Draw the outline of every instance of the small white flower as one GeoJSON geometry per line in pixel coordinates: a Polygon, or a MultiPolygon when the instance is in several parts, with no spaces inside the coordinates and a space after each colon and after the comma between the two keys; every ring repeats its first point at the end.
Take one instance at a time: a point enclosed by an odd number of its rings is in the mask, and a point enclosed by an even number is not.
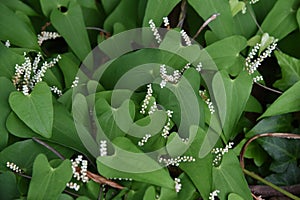
{"type": "Polygon", "coordinates": [[[221,163],[222,158],[225,153],[228,153],[229,149],[232,149],[234,144],[233,142],[229,142],[228,145],[225,146],[225,148],[214,148],[212,151],[213,154],[215,154],[215,157],[212,164],[216,167],[220,165],[221,163]]]}
{"type": "Polygon", "coordinates": [[[8,49],[11,45],[9,40],[6,40],[5,45],[8,49]]]}
{"type": "Polygon", "coordinates": [[[192,44],[190,38],[184,30],[181,30],[180,32],[187,46],[191,46],[192,44]]]}
{"type": "Polygon", "coordinates": [[[157,28],[156,27],[156,26],[153,20],[151,19],[149,22],[150,27],[152,32],[153,32],[153,36],[154,35],[157,42],[157,43],[161,43],[162,41],[162,40],[157,28]]]}
{"type": "Polygon", "coordinates": [[[19,165],[18,167],[15,163],[7,162],[6,161],[6,166],[13,171],[18,173],[22,173],[22,171],[19,167],[19,165]]]}
{"type": "Polygon", "coordinates": [[[218,197],[218,193],[220,193],[220,191],[218,190],[214,190],[214,191],[210,193],[209,198],[209,200],[215,200],[215,197],[218,197]]]}
{"type": "Polygon", "coordinates": [[[62,95],[62,91],[60,90],[55,86],[51,86],[50,89],[53,93],[59,95],[57,96],[61,96],[62,95]]]}
{"type": "Polygon", "coordinates": [[[165,138],[167,138],[169,134],[171,124],[171,120],[173,112],[174,111],[168,110],[166,111],[167,117],[167,122],[165,126],[163,128],[162,132],[162,136],[165,138]]]}
{"type": "Polygon", "coordinates": [[[44,41],[52,39],[57,39],[55,38],[62,37],[56,32],[52,32],[42,31],[41,34],[38,34],[38,43],[40,47],[44,41]]]}
{"type": "Polygon", "coordinates": [[[253,82],[256,82],[263,81],[263,77],[261,76],[257,76],[253,78],[253,82]]]}
{"type": "Polygon", "coordinates": [[[190,156],[178,156],[174,158],[166,158],[160,157],[158,161],[160,162],[158,163],[162,163],[166,166],[170,166],[168,165],[174,166],[178,166],[181,164],[179,163],[186,162],[194,162],[197,160],[194,157],[190,156]]]}
{"type": "Polygon", "coordinates": [[[105,140],[100,140],[100,156],[102,157],[103,156],[107,156],[107,141],[105,140]]]}
{"type": "Polygon", "coordinates": [[[88,164],[87,160],[83,160],[83,156],[79,154],[75,160],[71,159],[72,166],[73,176],[76,180],[80,181],[80,180],[84,183],[88,182],[89,179],[87,175],[87,168],[88,164]],[[80,172],[79,170],[80,168],[80,172]]]}
{"type": "Polygon", "coordinates": [[[254,4],[258,2],[260,0],[250,0],[249,4],[250,2],[250,4],[254,4]]]}
{"type": "Polygon", "coordinates": [[[145,142],[146,144],[147,142],[151,136],[151,134],[147,134],[141,139],[142,140],[138,142],[139,147],[140,146],[144,146],[145,142]]]}
{"type": "Polygon", "coordinates": [[[174,180],[175,184],[175,190],[177,193],[181,190],[182,186],[181,182],[180,184],[181,180],[179,178],[175,178],[174,180]]]}
{"type": "Polygon", "coordinates": [[[71,88],[73,88],[77,86],[79,82],[79,77],[76,76],[73,82],[72,83],[71,88]]]}
{"type": "Polygon", "coordinates": [[[199,73],[202,69],[202,63],[200,61],[196,67],[196,69],[199,73]]]}
{"type": "Polygon", "coordinates": [[[168,17],[163,17],[164,26],[167,27],[170,25],[168,17]]]}
{"type": "MultiPolygon", "coordinates": [[[[152,86],[153,85],[149,84],[147,86],[147,93],[144,100],[143,99],[142,109],[140,111],[141,114],[145,114],[146,113],[146,109],[147,109],[150,102],[150,98],[151,98],[153,93],[152,86]]],[[[156,105],[156,102],[155,103],[156,105]]]]}
{"type": "Polygon", "coordinates": [[[71,189],[75,189],[73,190],[78,191],[80,189],[80,185],[79,185],[76,183],[73,182],[69,182],[65,185],[71,189]]]}

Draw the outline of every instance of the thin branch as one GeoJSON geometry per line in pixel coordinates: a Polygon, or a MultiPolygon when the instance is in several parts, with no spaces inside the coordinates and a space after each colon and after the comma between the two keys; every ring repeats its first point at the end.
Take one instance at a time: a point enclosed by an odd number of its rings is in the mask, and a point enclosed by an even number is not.
{"type": "Polygon", "coordinates": [[[210,15],[212,16],[208,18],[202,25],[197,32],[193,37],[193,39],[197,38],[198,36],[205,27],[211,22],[217,18],[220,14],[221,13],[216,13],[212,15],[210,15]]]}
{"type": "Polygon", "coordinates": [[[278,94],[282,94],[284,92],[281,92],[281,91],[270,88],[257,82],[254,82],[255,84],[265,89],[278,94]]]}
{"type": "Polygon", "coordinates": [[[89,171],[87,171],[87,174],[88,178],[89,178],[95,182],[99,183],[100,184],[106,184],[114,188],[121,189],[122,189],[126,188],[122,186],[117,183],[116,183],[101,176],[93,173],[89,171]]]}
{"type": "Polygon", "coordinates": [[[186,17],[186,11],[187,9],[186,4],[186,0],[183,0],[181,4],[181,11],[179,17],[179,21],[177,25],[178,28],[182,29],[184,22],[184,21],[186,17]]]}
{"type": "Polygon", "coordinates": [[[244,161],[244,155],[247,149],[247,148],[251,142],[259,138],[266,137],[276,137],[280,138],[295,139],[300,139],[300,135],[291,133],[262,133],[264,134],[259,134],[252,137],[243,145],[240,155],[240,164],[243,170],[245,168],[244,161]]]}
{"type": "Polygon", "coordinates": [[[249,171],[245,169],[243,169],[243,172],[248,175],[257,180],[269,186],[283,194],[288,197],[295,200],[300,200],[300,198],[285,190],[266,180],[253,172],[249,171]]]}
{"type": "MultiPolygon", "coordinates": [[[[249,186],[252,193],[259,195],[260,195],[265,198],[271,197],[275,197],[283,196],[283,194],[274,189],[269,186],[263,185],[251,185],[253,186],[249,186]]],[[[300,193],[300,184],[296,184],[298,185],[285,186],[281,187],[283,189],[287,191],[296,195],[299,195],[300,193]]]]}
{"type": "Polygon", "coordinates": [[[53,148],[44,142],[35,137],[31,138],[36,142],[42,145],[51,151],[60,158],[60,159],[65,160],[65,157],[53,148]]]}
{"type": "Polygon", "coordinates": [[[244,155],[247,149],[247,148],[251,142],[259,138],[266,137],[274,137],[292,139],[300,139],[300,135],[291,133],[265,133],[257,135],[256,135],[252,137],[244,144],[240,154],[240,164],[244,173],[261,182],[271,187],[281,193],[295,200],[300,200],[300,198],[281,188],[266,180],[253,172],[249,171],[245,169],[244,159],[244,155]]]}
{"type": "Polygon", "coordinates": [[[96,30],[100,32],[104,33],[109,36],[111,34],[109,32],[101,28],[97,27],[86,27],[87,30],[96,30]]]}

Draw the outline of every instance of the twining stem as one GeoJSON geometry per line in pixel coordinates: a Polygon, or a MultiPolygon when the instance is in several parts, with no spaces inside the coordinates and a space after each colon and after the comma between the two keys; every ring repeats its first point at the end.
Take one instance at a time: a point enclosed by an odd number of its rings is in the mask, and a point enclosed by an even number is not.
{"type": "Polygon", "coordinates": [[[186,8],[187,10],[186,5],[186,0],[183,0],[181,4],[181,11],[179,17],[179,21],[177,25],[178,28],[182,29],[183,24],[186,17],[186,8]]]}
{"type": "Polygon", "coordinates": [[[300,198],[283,189],[264,179],[258,175],[253,172],[249,171],[245,169],[244,160],[244,155],[247,149],[247,148],[251,142],[259,138],[266,137],[274,137],[292,139],[300,139],[300,135],[291,133],[262,133],[264,134],[259,134],[252,137],[244,144],[240,154],[240,164],[244,173],[261,182],[271,187],[281,193],[295,200],[300,200],[300,198]]]}
{"type": "Polygon", "coordinates": [[[243,172],[248,175],[257,180],[269,186],[285,195],[290,198],[296,200],[300,200],[300,198],[279,187],[268,181],[267,181],[258,175],[253,172],[249,171],[245,169],[243,169],[243,172]]]}
{"type": "Polygon", "coordinates": [[[268,87],[257,82],[255,82],[255,84],[265,89],[278,94],[282,94],[282,92],[268,87]]]}
{"type": "Polygon", "coordinates": [[[193,39],[197,38],[201,31],[211,22],[217,18],[220,14],[221,13],[214,13],[216,14],[212,14],[211,17],[208,18],[202,25],[197,32],[193,37],[193,39]]]}
{"type": "Polygon", "coordinates": [[[31,138],[36,142],[42,145],[51,151],[60,158],[60,159],[65,160],[65,157],[53,148],[46,143],[42,141],[35,137],[31,138]]]}

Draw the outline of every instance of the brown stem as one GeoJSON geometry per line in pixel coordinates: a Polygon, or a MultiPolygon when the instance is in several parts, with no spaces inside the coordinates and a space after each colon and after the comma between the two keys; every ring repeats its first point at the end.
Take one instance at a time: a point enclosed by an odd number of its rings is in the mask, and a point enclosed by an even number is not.
{"type": "MultiPolygon", "coordinates": [[[[268,181],[264,179],[258,175],[245,169],[244,160],[244,155],[246,151],[247,148],[251,142],[259,138],[266,137],[274,137],[292,139],[300,139],[300,135],[291,133],[264,133],[262,134],[256,135],[252,137],[244,144],[240,154],[240,164],[244,173],[260,181],[265,184],[266,184],[272,188],[276,191],[293,199],[300,199],[293,194],[286,190],[275,185],[268,181]]],[[[253,198],[258,199],[262,199],[259,197],[257,197],[252,193],[253,198]]]]}
{"type": "Polygon", "coordinates": [[[278,94],[282,94],[283,92],[273,89],[259,83],[255,82],[254,81],[255,84],[265,89],[278,94]]]}
{"type": "Polygon", "coordinates": [[[51,151],[60,158],[60,159],[65,160],[65,157],[53,148],[44,142],[35,137],[34,137],[31,139],[45,147],[51,151]]]}
{"type": "Polygon", "coordinates": [[[51,25],[51,22],[46,22],[44,26],[41,27],[41,31],[45,31],[47,27],[51,25]]]}
{"type": "Polygon", "coordinates": [[[187,10],[186,5],[186,0],[183,0],[181,4],[181,11],[179,17],[179,21],[177,25],[178,28],[182,29],[184,21],[186,17],[186,8],[187,10]]]}
{"type": "Polygon", "coordinates": [[[193,39],[197,38],[198,36],[205,27],[211,22],[217,18],[220,14],[221,13],[214,13],[216,14],[212,14],[211,17],[208,18],[202,25],[197,32],[193,37],[193,39]]]}
{"type": "Polygon", "coordinates": [[[240,154],[240,164],[243,170],[245,168],[244,163],[244,155],[246,151],[247,148],[251,142],[259,138],[266,137],[275,137],[291,139],[300,139],[300,135],[291,133],[262,133],[264,134],[259,134],[252,137],[244,144],[240,154]]]}
{"type": "Polygon", "coordinates": [[[124,189],[124,187],[120,185],[119,184],[105,178],[99,175],[93,173],[89,171],[87,171],[87,174],[88,178],[89,178],[95,182],[99,183],[100,184],[105,184],[110,186],[114,188],[120,189],[124,189]]]}
{"type": "MultiPolygon", "coordinates": [[[[269,186],[263,185],[252,185],[254,186],[250,186],[250,188],[251,192],[255,194],[260,195],[265,198],[272,197],[277,197],[284,196],[284,195],[276,190],[269,186]]],[[[281,187],[283,189],[287,191],[296,195],[300,195],[300,184],[296,184],[298,185],[285,186],[281,187]]]]}

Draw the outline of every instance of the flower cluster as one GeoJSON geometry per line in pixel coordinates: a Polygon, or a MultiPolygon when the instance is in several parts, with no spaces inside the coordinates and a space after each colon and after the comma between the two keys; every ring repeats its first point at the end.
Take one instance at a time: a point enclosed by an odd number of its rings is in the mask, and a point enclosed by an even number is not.
{"type": "Polygon", "coordinates": [[[153,36],[154,35],[157,42],[157,43],[161,43],[162,41],[161,37],[155,24],[153,20],[151,19],[149,22],[150,27],[152,32],[153,32],[153,36]]]}
{"type": "Polygon", "coordinates": [[[9,40],[6,40],[5,45],[8,49],[11,45],[9,40]]]}
{"type": "Polygon", "coordinates": [[[213,154],[215,154],[215,157],[213,161],[213,166],[217,167],[218,166],[221,164],[222,156],[226,153],[228,153],[229,149],[231,149],[232,148],[234,143],[232,142],[229,143],[229,144],[224,147],[226,148],[214,148],[212,151],[213,154]]]}
{"type": "Polygon", "coordinates": [[[272,43],[272,44],[267,47],[267,49],[256,58],[255,58],[261,46],[262,45],[258,43],[254,46],[246,59],[246,61],[245,66],[246,64],[246,69],[250,75],[254,73],[261,64],[265,58],[270,57],[272,52],[274,51],[277,45],[277,39],[275,39],[272,43]]]}
{"type": "Polygon", "coordinates": [[[18,91],[22,91],[24,95],[29,95],[29,94],[33,89],[35,85],[39,82],[41,82],[47,70],[47,69],[52,67],[61,59],[60,55],[59,55],[51,61],[48,63],[46,60],[39,69],[39,64],[41,59],[41,55],[39,52],[37,55],[34,59],[33,63],[32,63],[30,58],[26,56],[26,52],[25,54],[24,52],[25,62],[20,65],[16,64],[15,69],[15,74],[13,78],[13,82],[16,87],[18,91]]]}
{"type": "Polygon", "coordinates": [[[166,138],[167,138],[167,137],[169,134],[171,124],[171,120],[173,112],[174,111],[168,110],[166,111],[167,117],[167,122],[163,129],[162,134],[163,137],[166,138]]]}
{"type": "Polygon", "coordinates": [[[76,183],[73,182],[69,182],[65,185],[71,189],[75,189],[73,190],[78,191],[80,189],[80,185],[79,185],[76,183]]]}
{"type": "Polygon", "coordinates": [[[71,88],[73,88],[77,86],[79,82],[79,77],[76,76],[73,82],[72,83],[71,88]]]}
{"type": "Polygon", "coordinates": [[[164,26],[167,27],[171,26],[170,25],[168,17],[163,17],[164,26]]]}
{"type": "Polygon", "coordinates": [[[205,89],[204,91],[201,91],[200,89],[199,93],[201,97],[205,102],[208,106],[210,112],[212,115],[215,111],[213,104],[209,98],[207,97],[205,89]]]}
{"type": "Polygon", "coordinates": [[[202,69],[202,67],[203,67],[201,62],[199,62],[196,67],[196,69],[199,73],[202,69]]]}
{"type": "Polygon", "coordinates": [[[168,165],[175,166],[179,166],[180,163],[185,162],[194,162],[196,161],[194,157],[190,156],[177,156],[179,157],[171,158],[166,158],[160,157],[158,161],[160,162],[158,163],[164,163],[165,166],[170,166],[168,165]]]}
{"type": "Polygon", "coordinates": [[[51,86],[50,89],[51,91],[59,96],[63,95],[62,94],[62,91],[60,90],[55,86],[51,86]]]}
{"type": "Polygon", "coordinates": [[[181,30],[180,32],[183,39],[184,39],[185,43],[187,46],[191,46],[192,44],[190,38],[184,30],[181,30]]]}
{"type": "Polygon", "coordinates": [[[215,197],[218,197],[218,193],[220,193],[220,191],[218,190],[214,190],[214,191],[210,193],[209,198],[209,200],[215,200],[215,197]]]}
{"type": "Polygon", "coordinates": [[[109,178],[107,179],[115,180],[119,180],[119,181],[123,180],[127,181],[131,181],[134,179],[130,178],[119,178],[113,177],[115,178],[109,178]]]}
{"type": "Polygon", "coordinates": [[[19,168],[20,167],[15,164],[11,162],[7,162],[6,165],[6,166],[12,170],[13,171],[17,173],[22,173],[22,170],[19,168]]]}
{"type": "Polygon", "coordinates": [[[177,193],[181,190],[182,186],[181,182],[180,184],[181,180],[179,178],[175,178],[174,180],[175,184],[175,190],[177,193]]]}
{"type": "Polygon", "coordinates": [[[263,77],[261,76],[257,76],[253,78],[253,82],[256,82],[263,81],[263,77]]]}
{"type": "Polygon", "coordinates": [[[100,140],[100,156],[102,157],[103,156],[107,156],[107,141],[105,140],[100,140]]]}
{"type": "Polygon", "coordinates": [[[250,2],[250,4],[254,4],[258,2],[260,0],[250,0],[249,4],[250,2]]]}
{"type": "Polygon", "coordinates": [[[142,140],[138,142],[139,147],[140,146],[143,146],[148,140],[151,136],[151,134],[146,134],[142,139],[142,140]]]}
{"type": "Polygon", "coordinates": [[[167,72],[166,67],[164,64],[160,66],[160,75],[162,79],[161,84],[160,82],[160,87],[163,88],[165,87],[167,82],[175,83],[179,83],[177,82],[179,81],[181,77],[181,72],[180,74],[179,70],[175,70],[173,73],[173,75],[168,75],[167,72]]]}
{"type": "Polygon", "coordinates": [[[44,41],[51,39],[55,39],[59,37],[62,37],[56,32],[52,32],[42,31],[41,34],[38,34],[38,43],[40,47],[44,41]]]}
{"type": "Polygon", "coordinates": [[[152,96],[153,92],[151,84],[148,84],[147,87],[147,93],[144,100],[143,99],[142,109],[140,111],[141,114],[145,114],[146,112],[146,110],[149,104],[150,100],[150,99],[152,96]]]}
{"type": "Polygon", "coordinates": [[[190,68],[191,63],[187,63],[180,71],[182,74],[188,69],[190,68]]]}
{"type": "Polygon", "coordinates": [[[148,113],[149,115],[154,113],[154,112],[158,110],[157,104],[155,100],[152,106],[151,106],[148,113]]]}
{"type": "Polygon", "coordinates": [[[87,171],[88,161],[83,159],[83,157],[82,155],[78,155],[78,156],[75,160],[71,159],[72,165],[73,176],[77,181],[81,181],[80,180],[84,183],[88,182],[89,179],[87,175],[87,171]]]}

